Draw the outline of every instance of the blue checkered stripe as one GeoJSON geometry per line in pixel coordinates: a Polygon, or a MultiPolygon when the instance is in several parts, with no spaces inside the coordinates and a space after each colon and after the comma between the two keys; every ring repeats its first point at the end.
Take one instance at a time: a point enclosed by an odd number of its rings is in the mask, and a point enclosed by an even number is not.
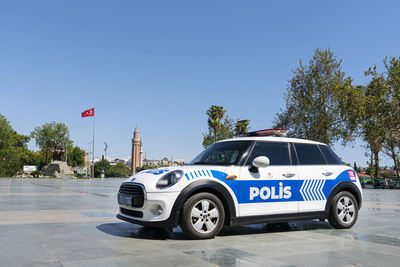
{"type": "Polygon", "coordinates": [[[204,169],[202,170],[197,170],[186,173],[185,176],[189,181],[200,177],[214,177],[213,172],[209,170],[204,169]]]}
{"type": "Polygon", "coordinates": [[[309,201],[326,200],[325,194],[323,192],[323,188],[325,184],[326,180],[324,179],[312,179],[308,180],[304,180],[300,189],[300,193],[303,198],[304,201],[309,201]]]}

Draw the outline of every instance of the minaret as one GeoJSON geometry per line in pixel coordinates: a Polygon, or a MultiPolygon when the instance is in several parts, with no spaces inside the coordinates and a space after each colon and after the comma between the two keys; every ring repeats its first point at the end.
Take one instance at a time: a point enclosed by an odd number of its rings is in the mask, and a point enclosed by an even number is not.
{"type": "Polygon", "coordinates": [[[136,173],[136,168],[139,167],[140,167],[141,149],[141,138],[140,140],[138,129],[136,125],[135,129],[134,134],[132,141],[132,149],[131,166],[131,170],[132,174],[136,173]]]}
{"type": "Polygon", "coordinates": [[[139,167],[142,167],[143,165],[143,144],[141,139],[140,146],[140,156],[139,167]]]}

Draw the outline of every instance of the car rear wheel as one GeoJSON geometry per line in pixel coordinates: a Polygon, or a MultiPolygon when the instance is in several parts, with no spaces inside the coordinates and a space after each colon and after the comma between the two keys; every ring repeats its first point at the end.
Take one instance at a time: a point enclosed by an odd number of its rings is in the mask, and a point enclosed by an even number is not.
{"type": "Polygon", "coordinates": [[[207,239],[212,238],[220,232],[223,226],[225,218],[225,214],[223,205],[219,198],[210,193],[203,192],[192,196],[184,203],[181,221],[181,228],[186,235],[193,239],[207,239]]]}
{"type": "Polygon", "coordinates": [[[351,193],[346,191],[342,191],[337,194],[333,199],[332,203],[329,217],[329,221],[335,228],[342,229],[347,229],[352,227],[355,223],[358,217],[358,204],[355,198],[351,193]]]}

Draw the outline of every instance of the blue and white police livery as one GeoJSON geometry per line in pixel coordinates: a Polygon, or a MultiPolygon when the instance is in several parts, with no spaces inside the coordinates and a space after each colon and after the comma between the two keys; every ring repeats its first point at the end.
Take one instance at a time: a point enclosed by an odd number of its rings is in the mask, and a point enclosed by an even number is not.
{"type": "Polygon", "coordinates": [[[118,195],[120,213],[116,216],[123,220],[142,225],[160,227],[171,229],[179,225],[188,236],[195,239],[211,238],[218,234],[224,225],[232,225],[258,223],[276,223],[297,220],[314,219],[327,220],[337,228],[351,228],[356,221],[362,201],[362,191],[360,182],[355,171],[342,163],[338,156],[325,144],[307,140],[284,137],[285,129],[273,129],[249,133],[239,137],[218,142],[212,145],[202,152],[189,165],[169,167],[143,171],[132,176],[121,185],[118,195]]]}

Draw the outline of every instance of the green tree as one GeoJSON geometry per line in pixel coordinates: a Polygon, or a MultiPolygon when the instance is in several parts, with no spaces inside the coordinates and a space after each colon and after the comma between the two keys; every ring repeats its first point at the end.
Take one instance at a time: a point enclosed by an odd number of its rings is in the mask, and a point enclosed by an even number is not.
{"type": "Polygon", "coordinates": [[[68,126],[63,123],[57,123],[53,121],[50,123],[46,123],[41,126],[35,127],[34,131],[31,132],[31,137],[36,140],[36,144],[39,148],[45,152],[46,158],[46,164],[51,158],[52,160],[56,159],[57,155],[56,151],[59,149],[65,150],[65,146],[69,146],[73,143],[70,139],[68,126]]]}
{"type": "Polygon", "coordinates": [[[17,152],[13,150],[6,150],[2,149],[4,150],[0,150],[0,177],[6,177],[13,176],[17,171],[21,170],[22,166],[20,159],[17,152]]]}
{"type": "Polygon", "coordinates": [[[103,160],[96,162],[95,161],[94,168],[94,176],[97,177],[101,177],[101,174],[104,169],[105,175],[108,172],[111,167],[111,165],[108,161],[103,158],[101,159],[103,160]]]}
{"type": "Polygon", "coordinates": [[[106,172],[107,177],[121,177],[119,178],[129,177],[130,175],[130,169],[122,162],[117,162],[116,165],[112,166],[111,167],[107,173],[106,172]]]}
{"type": "Polygon", "coordinates": [[[234,129],[235,135],[239,135],[245,133],[247,133],[249,129],[249,124],[250,120],[237,120],[235,126],[235,131],[234,129]]]}
{"type": "Polygon", "coordinates": [[[22,165],[29,165],[38,166],[39,170],[46,164],[45,160],[45,156],[41,151],[35,152],[32,151],[26,148],[28,147],[25,146],[23,147],[21,147],[17,150],[19,151],[19,155],[21,162],[22,165]]]}
{"type": "Polygon", "coordinates": [[[0,149],[6,149],[12,147],[23,147],[30,140],[29,136],[21,135],[16,132],[11,126],[11,125],[7,119],[1,114],[0,115],[0,149]]]}
{"type": "Polygon", "coordinates": [[[224,118],[226,111],[222,106],[212,105],[209,110],[208,109],[206,113],[208,117],[208,124],[211,130],[212,130],[212,134],[214,139],[213,141],[215,142],[220,139],[218,139],[221,132],[219,130],[223,127],[222,120],[224,118]]]}
{"type": "Polygon", "coordinates": [[[361,132],[364,140],[367,144],[367,146],[370,150],[371,162],[371,174],[374,178],[379,176],[379,154],[383,147],[385,141],[386,129],[385,130],[390,110],[390,102],[389,104],[390,95],[389,88],[383,74],[378,73],[376,70],[376,66],[368,69],[365,73],[366,76],[371,76],[371,80],[367,86],[363,87],[363,101],[359,104],[362,104],[364,108],[361,117],[361,132]]]}
{"type": "Polygon", "coordinates": [[[68,147],[67,154],[67,164],[70,166],[78,167],[83,167],[85,164],[85,151],[80,148],[76,146],[72,146],[72,145],[68,147]]]}
{"type": "Polygon", "coordinates": [[[358,170],[356,162],[354,162],[353,167],[353,169],[357,172],[359,172],[359,170],[358,170]]]}
{"type": "Polygon", "coordinates": [[[136,172],[139,172],[144,170],[153,169],[157,167],[153,165],[148,165],[146,164],[141,167],[137,167],[136,169],[136,172]]]}
{"type": "Polygon", "coordinates": [[[37,155],[31,151],[27,148],[27,144],[30,138],[27,136],[18,134],[11,126],[9,122],[4,116],[0,114],[0,176],[13,176],[17,171],[22,170],[22,165],[38,165],[39,160],[37,155]]]}
{"type": "Polygon", "coordinates": [[[386,70],[386,80],[389,92],[389,105],[385,130],[386,131],[385,138],[383,145],[383,152],[392,158],[393,160],[397,178],[399,178],[399,172],[400,136],[400,58],[391,57],[389,58],[385,58],[384,62],[386,70]]]}
{"type": "Polygon", "coordinates": [[[94,169],[95,177],[101,177],[102,170],[104,170],[105,176],[106,177],[113,177],[118,178],[129,177],[130,175],[130,169],[122,162],[117,162],[116,165],[112,165],[107,161],[106,161],[103,157],[101,161],[95,163],[94,169]]]}
{"type": "Polygon", "coordinates": [[[314,54],[308,65],[305,67],[300,59],[300,66],[294,71],[294,76],[290,81],[285,95],[286,109],[277,114],[274,123],[274,127],[290,129],[289,136],[314,140],[322,142],[330,145],[340,140],[345,143],[353,139],[353,135],[357,128],[357,119],[360,112],[357,101],[361,96],[361,90],[352,86],[352,79],[346,76],[341,69],[341,60],[338,60],[330,49],[323,51],[316,49],[314,54]]]}
{"type": "Polygon", "coordinates": [[[218,140],[222,140],[226,139],[231,138],[234,136],[234,120],[230,118],[230,117],[226,115],[219,131],[218,138],[218,140]]]}
{"type": "Polygon", "coordinates": [[[231,138],[235,135],[236,131],[241,133],[248,130],[248,126],[249,120],[236,121],[236,125],[233,119],[226,115],[226,110],[221,106],[212,105],[207,111],[206,114],[208,117],[207,121],[208,123],[208,131],[205,133],[203,133],[203,147],[207,147],[217,141],[226,139],[231,138]]]}

